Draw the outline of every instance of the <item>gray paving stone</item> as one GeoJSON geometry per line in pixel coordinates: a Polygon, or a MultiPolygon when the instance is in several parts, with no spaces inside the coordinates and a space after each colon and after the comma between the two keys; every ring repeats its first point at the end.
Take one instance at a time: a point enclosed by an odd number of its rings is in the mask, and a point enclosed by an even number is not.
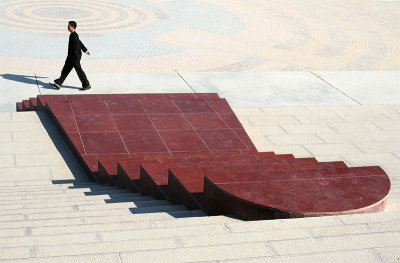
{"type": "Polygon", "coordinates": [[[334,251],[349,250],[385,247],[398,246],[400,238],[400,232],[389,232],[387,233],[381,233],[365,234],[351,235],[306,239],[279,241],[270,241],[270,243],[279,255],[308,254],[312,253],[334,251]]]}
{"type": "Polygon", "coordinates": [[[385,262],[392,263],[399,262],[400,260],[400,246],[396,246],[394,247],[377,248],[373,249],[379,254],[381,258],[383,258],[385,262]]]}
{"type": "Polygon", "coordinates": [[[121,253],[121,258],[123,263],[132,262],[178,262],[199,261],[222,260],[251,257],[252,256],[268,256],[275,255],[271,248],[267,247],[264,243],[244,243],[242,244],[225,245],[200,247],[182,248],[175,249],[153,250],[141,252],[121,253]]]}
{"type": "Polygon", "coordinates": [[[328,133],[318,133],[317,136],[327,143],[362,143],[371,142],[374,140],[368,136],[364,133],[363,133],[359,131],[356,133],[332,133],[334,132],[328,133]]]}
{"type": "Polygon", "coordinates": [[[9,259],[13,259],[18,258],[18,259],[29,258],[30,256],[30,254],[31,248],[27,247],[19,247],[17,248],[0,248],[0,259],[5,260],[9,259]]]}
{"type": "Polygon", "coordinates": [[[52,219],[71,218],[87,216],[102,216],[111,215],[115,216],[124,215],[129,215],[131,212],[127,209],[115,209],[111,210],[89,211],[78,211],[68,212],[46,213],[42,213],[28,214],[27,216],[29,220],[41,220],[52,219]]]}
{"type": "Polygon", "coordinates": [[[142,230],[140,229],[106,232],[102,232],[100,233],[102,240],[107,241],[129,240],[138,239],[142,240],[152,238],[163,238],[172,237],[179,236],[177,237],[192,235],[206,235],[210,236],[214,234],[222,233],[226,233],[227,231],[223,224],[212,224],[208,225],[195,225],[175,227],[159,228],[146,229],[142,230]]]}
{"type": "Polygon", "coordinates": [[[273,144],[278,145],[287,145],[308,144],[322,144],[322,140],[315,135],[313,134],[291,134],[289,135],[271,135],[267,136],[268,140],[270,140],[273,144]]]}
{"type": "Polygon", "coordinates": [[[3,125],[0,125],[0,132],[7,132],[22,131],[31,130],[29,129],[36,130],[43,130],[44,133],[45,131],[45,130],[40,122],[36,121],[26,122],[20,121],[22,122],[7,122],[7,126],[6,124],[5,126],[3,121],[3,125]]]}
{"type": "Polygon", "coordinates": [[[283,230],[267,230],[254,232],[228,233],[214,234],[198,235],[182,236],[181,239],[184,247],[207,246],[214,246],[218,245],[227,244],[259,242],[265,242],[273,240],[292,240],[311,237],[311,235],[308,229],[292,229],[288,230],[287,229],[283,230]]]}
{"type": "Polygon", "coordinates": [[[363,263],[384,262],[377,254],[370,250],[356,250],[352,251],[343,251],[323,253],[318,253],[306,255],[292,256],[269,257],[257,258],[249,258],[234,260],[220,261],[225,263],[234,262],[253,262],[251,263],[260,262],[283,263],[296,262],[300,263],[319,262],[327,262],[350,263],[363,263]]]}
{"type": "Polygon", "coordinates": [[[0,155],[0,168],[13,167],[15,166],[15,159],[14,155],[0,155]]]}
{"type": "Polygon", "coordinates": [[[381,222],[394,221],[399,219],[400,215],[400,211],[394,211],[392,212],[374,213],[368,214],[364,214],[344,215],[338,216],[343,223],[346,224],[351,224],[368,223],[381,222]]]}
{"type": "MultiPolygon", "coordinates": [[[[0,229],[0,239],[2,238],[6,238],[20,236],[20,237],[25,235],[27,231],[25,228],[16,228],[18,229],[12,228],[8,228],[10,229],[0,229]]],[[[2,245],[1,247],[3,247],[2,245]]]]}
{"type": "Polygon", "coordinates": [[[323,123],[318,123],[306,125],[295,123],[297,124],[289,123],[283,123],[279,126],[289,134],[311,134],[326,133],[333,132],[333,131],[330,125],[323,123]]]}
{"type": "Polygon", "coordinates": [[[112,215],[99,216],[91,215],[84,217],[84,221],[88,224],[104,223],[121,222],[131,222],[147,220],[171,220],[176,218],[193,216],[191,211],[184,211],[180,212],[172,213],[160,212],[156,212],[149,214],[146,213],[142,214],[135,214],[121,215],[117,217],[112,215]]]}
{"type": "Polygon", "coordinates": [[[398,141],[393,140],[389,140],[385,142],[355,142],[354,145],[361,150],[366,153],[389,153],[396,152],[400,147],[400,140],[398,141]]]}
{"type": "Polygon", "coordinates": [[[11,112],[0,112],[0,122],[7,122],[11,120],[11,112]]]}
{"type": "Polygon", "coordinates": [[[35,129],[31,129],[23,131],[14,131],[13,134],[13,141],[17,143],[36,142],[48,143],[52,141],[52,140],[58,142],[64,142],[64,140],[59,133],[48,131],[43,130],[43,128],[39,128],[35,129]],[[49,133],[51,134],[51,138],[50,139],[49,133]]]}
{"type": "Polygon", "coordinates": [[[196,92],[217,92],[222,96],[226,98],[233,107],[263,107],[286,106],[305,106],[350,104],[354,104],[354,102],[339,92],[333,89],[327,84],[308,72],[270,72],[258,73],[254,72],[228,73],[192,73],[186,72],[181,74],[183,77],[196,92]],[[298,94],[301,94],[302,100],[298,99],[298,94]]]}
{"type": "Polygon", "coordinates": [[[64,234],[48,235],[34,236],[12,237],[0,238],[1,243],[3,248],[23,247],[34,246],[58,245],[67,244],[76,244],[93,242],[97,242],[98,240],[96,233],[79,233],[77,234],[64,234]]]}
{"type": "Polygon", "coordinates": [[[67,262],[86,263],[98,263],[120,263],[120,259],[118,253],[102,254],[97,254],[86,255],[72,256],[51,257],[41,258],[35,258],[23,259],[9,260],[6,262],[19,262],[24,263],[22,262],[37,263],[63,263],[67,262]]]}
{"type": "Polygon", "coordinates": [[[44,166],[61,165],[65,165],[65,161],[64,160],[59,153],[55,154],[16,154],[15,156],[15,160],[16,166],[31,166],[29,167],[38,166],[44,166]]]}
{"type": "Polygon", "coordinates": [[[4,182],[11,181],[22,181],[26,180],[28,181],[34,179],[45,179],[49,180],[50,178],[50,172],[48,167],[12,167],[10,168],[0,168],[0,173],[2,176],[0,177],[0,181],[4,182]]]}
{"type": "Polygon", "coordinates": [[[315,73],[341,91],[363,104],[394,104],[398,103],[400,99],[399,86],[400,80],[398,72],[395,71],[391,72],[370,72],[351,71],[347,72],[317,72],[315,73]],[[388,80],[383,82],[378,80],[384,78],[388,80]],[[366,91],[365,86],[372,87],[366,91]]]}
{"type": "Polygon", "coordinates": [[[13,136],[12,132],[8,131],[9,132],[5,131],[7,132],[0,132],[0,143],[9,143],[13,142],[13,136]]]}
{"type": "Polygon", "coordinates": [[[205,216],[203,217],[196,217],[178,218],[170,220],[151,220],[151,223],[155,225],[157,227],[173,227],[182,226],[192,225],[213,224],[223,223],[234,222],[239,222],[242,220],[226,216],[205,216]]]}
{"type": "Polygon", "coordinates": [[[78,217],[76,218],[62,218],[58,219],[36,220],[24,220],[24,217],[20,215],[16,216],[12,216],[9,220],[5,220],[8,218],[1,218],[0,225],[0,229],[11,229],[27,227],[32,227],[53,226],[66,226],[82,224],[83,220],[83,219],[78,217]]]}
{"type": "Polygon", "coordinates": [[[30,231],[32,235],[38,235],[36,236],[47,235],[59,234],[66,233],[83,233],[111,231],[117,231],[137,229],[144,229],[152,227],[151,223],[147,219],[146,221],[124,222],[109,223],[97,224],[85,224],[61,226],[36,227],[32,227],[30,231]]]}
{"type": "Polygon", "coordinates": [[[60,256],[83,255],[92,254],[107,253],[111,253],[127,251],[141,251],[153,249],[158,249],[160,250],[170,248],[175,248],[177,245],[174,238],[168,238],[166,239],[157,239],[135,240],[129,240],[110,242],[98,242],[79,244],[60,245],[54,246],[43,246],[37,248],[37,257],[49,257],[60,256]]]}
{"type": "Polygon", "coordinates": [[[352,144],[348,143],[340,143],[336,144],[308,144],[303,146],[312,154],[315,155],[325,155],[350,154],[354,154],[363,153],[357,147],[352,144]]]}
{"type": "Polygon", "coordinates": [[[0,210],[0,215],[14,215],[34,213],[52,213],[65,212],[69,212],[76,211],[75,207],[69,206],[71,207],[66,207],[46,208],[34,208],[29,209],[25,208],[21,209],[3,209],[1,212],[0,210]]]}
{"type": "Polygon", "coordinates": [[[267,230],[293,229],[297,229],[314,226],[343,225],[343,223],[338,217],[334,216],[328,216],[326,217],[300,218],[296,219],[284,220],[270,220],[247,222],[235,222],[227,223],[228,227],[234,232],[260,231],[267,230]]]}
{"type": "Polygon", "coordinates": [[[0,149],[0,154],[38,154],[43,153],[44,149],[42,144],[40,143],[3,143],[1,148],[0,149]]]}

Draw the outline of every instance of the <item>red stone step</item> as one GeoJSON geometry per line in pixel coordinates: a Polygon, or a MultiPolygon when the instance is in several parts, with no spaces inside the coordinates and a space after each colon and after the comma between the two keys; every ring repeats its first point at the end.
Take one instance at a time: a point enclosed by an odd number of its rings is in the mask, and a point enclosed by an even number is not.
{"type": "Polygon", "coordinates": [[[125,161],[127,160],[121,160],[123,161],[118,161],[117,166],[117,178],[118,186],[126,188],[133,192],[139,192],[140,190],[140,162],[136,162],[133,160],[125,161]]]}
{"type": "Polygon", "coordinates": [[[338,169],[343,168],[345,169],[349,167],[342,161],[333,161],[331,162],[319,162],[319,166],[324,169],[338,169]]]}
{"type": "MultiPolygon", "coordinates": [[[[267,174],[267,173],[298,170],[308,170],[312,168],[318,169],[319,167],[314,158],[295,159],[287,162],[288,159],[284,158],[276,164],[269,164],[265,158],[262,163],[257,163],[257,162],[250,166],[246,166],[242,163],[237,163],[237,159],[223,160],[209,160],[202,158],[188,160],[187,158],[169,156],[169,157],[164,156],[163,158],[158,159],[158,162],[163,162],[169,164],[173,163],[180,166],[189,167],[196,167],[207,168],[214,171],[225,171],[231,167],[237,171],[247,172],[252,171],[260,171],[260,169],[267,174]],[[283,164],[287,164],[284,167],[283,164]],[[217,168],[213,167],[217,165],[217,168]]],[[[140,178],[140,165],[145,160],[132,158],[133,159],[127,159],[119,160],[118,177],[117,181],[122,183],[117,184],[120,187],[126,187],[137,192],[140,178]]],[[[104,166],[114,163],[116,159],[104,158],[100,160],[100,164],[104,159],[104,166]]],[[[164,174],[158,174],[159,179],[161,175],[166,183],[168,174],[166,169],[164,169],[164,174]]],[[[107,182],[106,178],[103,182],[107,182]]],[[[274,157],[271,154],[270,157],[274,157]]]]}
{"type": "MultiPolygon", "coordinates": [[[[234,159],[236,163],[237,159],[240,161],[235,164],[235,166],[241,165],[240,162],[241,161],[249,160],[246,158],[251,154],[245,153],[236,153],[232,154],[228,152],[219,152],[221,153],[215,154],[215,159],[208,159],[208,157],[214,157],[214,156],[208,154],[204,155],[200,154],[188,156],[156,156],[147,156],[147,160],[155,159],[159,159],[159,162],[169,162],[173,161],[177,162],[180,166],[195,166],[206,167],[211,165],[220,164],[224,160],[230,160],[225,165],[231,165],[234,159]],[[238,157],[243,157],[246,159],[238,159],[238,157]]],[[[125,175],[130,173],[129,164],[129,160],[133,159],[140,160],[146,160],[144,159],[137,159],[137,157],[128,158],[127,160],[123,159],[119,160],[115,158],[103,157],[99,159],[99,171],[98,175],[102,184],[107,182],[107,177],[113,177],[118,176],[117,169],[117,162],[119,161],[121,166],[120,170],[127,169],[123,172],[125,175]]],[[[268,158],[273,158],[276,156],[272,153],[268,153],[268,158]]],[[[135,173],[138,174],[138,164],[135,164],[135,173]]],[[[277,155],[277,159],[282,157],[285,160],[287,160],[286,156],[277,155]]],[[[136,175],[137,176],[133,176],[134,180],[138,180],[140,176],[136,175]]],[[[250,155],[254,157],[258,155],[253,153],[250,155]]],[[[119,187],[124,187],[124,185],[118,184],[119,187]]],[[[127,178],[123,181],[126,183],[127,178]]],[[[312,158],[312,163],[314,160],[312,158]]]]}
{"type": "MultiPolygon", "coordinates": [[[[229,183],[217,185],[218,188],[211,202],[204,202],[214,207],[211,209],[205,205],[205,210],[211,214],[215,213],[233,213],[247,220],[255,220],[277,218],[283,218],[327,215],[345,213],[358,213],[384,211],[387,200],[387,194],[391,185],[385,176],[385,179],[374,176],[369,177],[343,178],[336,178],[320,180],[316,179],[308,180],[292,180],[284,183],[276,181],[277,182],[239,183],[229,183]],[[281,193],[285,193],[284,201],[281,193]],[[252,205],[245,206],[248,202],[252,205]],[[361,183],[363,186],[358,189],[361,183]],[[378,185],[376,190],[374,185],[378,185]],[[221,203],[216,203],[220,199],[221,203]],[[264,189],[268,189],[267,193],[264,189]]],[[[205,190],[205,199],[208,199],[208,190],[205,190]]]]}
{"type": "Polygon", "coordinates": [[[30,109],[35,111],[38,110],[37,103],[37,98],[33,97],[32,97],[30,98],[29,99],[29,107],[30,109]]]}
{"type": "MultiPolygon", "coordinates": [[[[198,161],[202,159],[207,158],[208,155],[204,156],[200,155],[195,155],[191,157],[186,156],[158,156],[160,157],[154,156],[146,159],[140,158],[136,158],[122,159],[118,160],[117,167],[117,181],[119,187],[126,187],[134,192],[141,191],[141,180],[140,165],[145,165],[150,164],[154,165],[175,166],[178,159],[182,160],[190,158],[198,161]]],[[[168,172],[169,171],[165,170],[165,174],[163,176],[167,182],[168,172]]],[[[158,176],[162,176],[159,173],[158,176]]]]}
{"type": "Polygon", "coordinates": [[[23,103],[21,102],[17,102],[16,105],[16,111],[18,112],[23,111],[23,103]]]}
{"type": "Polygon", "coordinates": [[[187,160],[178,162],[179,167],[185,167],[189,168],[191,167],[208,168],[223,169],[233,167],[236,169],[243,167],[247,168],[250,167],[261,169],[268,171],[276,170],[289,169],[305,170],[312,169],[318,169],[320,168],[317,161],[313,158],[289,159],[280,159],[278,156],[277,158],[265,159],[258,160],[250,159],[244,159],[218,160],[203,160],[199,162],[192,162],[187,160]]]}
{"type": "MultiPolygon", "coordinates": [[[[235,168],[227,167],[223,169],[224,173],[217,180],[214,176],[213,182],[222,183],[234,180],[235,176],[241,182],[247,182],[269,180],[275,179],[276,180],[285,178],[285,180],[291,180],[301,178],[330,178],[329,169],[342,169],[341,176],[346,173],[353,176],[351,169],[343,170],[348,167],[342,162],[329,162],[327,163],[321,163],[323,171],[319,169],[309,170],[296,170],[284,169],[273,171],[264,171],[250,167],[235,168]],[[232,176],[228,176],[229,171],[232,176]]],[[[168,181],[168,189],[169,197],[173,203],[184,203],[189,209],[197,209],[202,206],[203,183],[204,179],[203,172],[208,173],[212,173],[216,170],[212,168],[203,168],[203,171],[197,168],[175,168],[170,169],[168,181]]],[[[364,167],[358,171],[366,176],[378,172],[375,168],[364,167]]]]}
{"type": "Polygon", "coordinates": [[[168,169],[175,167],[175,163],[165,163],[163,164],[140,164],[140,192],[145,195],[151,195],[158,199],[168,199],[168,169]]]}
{"type": "MultiPolygon", "coordinates": [[[[315,159],[313,158],[294,159],[294,160],[284,158],[280,161],[279,157],[275,158],[265,159],[260,160],[256,159],[251,159],[247,156],[243,159],[222,159],[194,158],[188,159],[173,157],[156,159],[161,163],[174,164],[180,167],[192,168],[196,167],[204,168],[225,169],[228,167],[234,167],[234,169],[246,170],[247,169],[261,169],[267,171],[272,171],[278,169],[285,169],[287,170],[300,169],[304,170],[314,168],[319,168],[315,159]]],[[[123,177],[125,178],[120,180],[126,182],[130,180],[139,180],[140,178],[138,171],[139,164],[143,162],[142,160],[123,159],[125,160],[118,160],[119,168],[118,178],[123,177]]],[[[167,180],[167,171],[164,175],[164,180],[167,180]]],[[[106,162],[112,162],[112,160],[106,160],[106,162]]],[[[256,158],[256,155],[251,156],[256,158]]]]}
{"type": "Polygon", "coordinates": [[[328,176],[322,171],[317,171],[316,177],[282,178],[282,179],[259,176],[238,174],[236,176],[220,173],[214,174],[207,171],[204,186],[204,208],[208,214],[234,214],[248,220],[328,215],[346,212],[371,212],[382,211],[386,208],[387,197],[390,187],[390,181],[384,172],[374,167],[361,167],[356,170],[348,168],[348,172],[334,176],[328,176]],[[286,193],[284,195],[278,193],[286,193]]]}
{"type": "Polygon", "coordinates": [[[22,107],[23,111],[30,111],[31,109],[30,110],[29,100],[23,100],[22,103],[22,107]]]}
{"type": "Polygon", "coordinates": [[[176,204],[183,204],[189,209],[198,209],[202,208],[203,191],[204,175],[201,169],[197,168],[178,168],[174,167],[169,169],[168,178],[168,199],[171,203],[176,204]]]}
{"type": "Polygon", "coordinates": [[[64,101],[66,100],[66,96],[64,95],[38,95],[37,97],[37,101],[38,109],[41,110],[45,109],[46,105],[46,102],[49,101],[49,102],[52,101],[56,102],[59,101],[64,101]]]}
{"type": "MultiPolygon", "coordinates": [[[[97,181],[101,184],[107,184],[111,186],[115,185],[121,188],[126,188],[124,187],[119,182],[118,184],[117,172],[117,164],[118,160],[126,159],[130,159],[129,155],[123,156],[125,155],[109,155],[103,156],[99,155],[97,161],[97,169],[98,167],[97,176],[97,181]]],[[[92,172],[96,168],[91,168],[92,172]]]]}
{"type": "MultiPolygon", "coordinates": [[[[168,169],[181,165],[182,160],[174,160],[174,162],[170,162],[158,164],[153,163],[149,164],[141,164],[140,173],[140,191],[145,194],[151,194],[160,199],[166,197],[166,187],[169,181],[168,178],[168,169]]],[[[213,160],[211,165],[208,163],[204,164],[204,160],[195,160],[187,162],[187,160],[184,161],[188,166],[196,168],[201,167],[206,167],[211,170],[220,169],[219,165],[223,164],[227,165],[223,168],[236,172],[238,169],[243,172],[247,172],[252,171],[257,173],[264,170],[266,166],[256,162],[252,165],[246,166],[242,163],[238,163],[236,159],[231,160],[225,160],[219,161],[213,160]]],[[[316,159],[311,158],[298,159],[299,163],[297,165],[302,165],[303,170],[305,162],[315,164],[311,167],[319,168],[315,165],[316,159]]],[[[192,193],[198,197],[201,197],[201,193],[192,193]]],[[[284,170],[286,172],[291,169],[288,165],[284,170]]],[[[266,171],[263,176],[268,176],[268,172],[266,171]]],[[[199,178],[201,184],[202,179],[201,174],[199,178]]],[[[295,165],[295,161],[291,161],[292,165],[295,165]]],[[[174,193],[179,193],[179,190],[175,190],[174,193]]],[[[276,167],[281,169],[281,164],[276,167]]],[[[296,172],[297,167],[293,168],[296,172]]],[[[185,198],[185,200],[189,200],[189,198],[185,198]]],[[[200,189],[201,185],[197,187],[200,189]]]]}
{"type": "MultiPolygon", "coordinates": [[[[172,156],[170,155],[152,155],[136,156],[126,159],[145,160],[152,160],[159,159],[160,162],[182,161],[186,160],[189,162],[195,162],[208,159],[206,158],[215,158],[219,160],[225,159],[229,160],[233,158],[249,156],[255,156],[259,153],[253,153],[243,152],[233,153],[226,151],[222,151],[212,154],[204,154],[204,153],[177,155],[172,156]]],[[[113,158],[107,156],[99,158],[98,163],[98,177],[101,183],[105,183],[109,182],[109,178],[118,178],[117,167],[117,162],[120,161],[124,162],[124,159],[113,158]]],[[[272,152],[267,155],[271,158],[275,156],[272,152]]],[[[125,186],[118,183],[118,187],[123,187],[125,186]]]]}

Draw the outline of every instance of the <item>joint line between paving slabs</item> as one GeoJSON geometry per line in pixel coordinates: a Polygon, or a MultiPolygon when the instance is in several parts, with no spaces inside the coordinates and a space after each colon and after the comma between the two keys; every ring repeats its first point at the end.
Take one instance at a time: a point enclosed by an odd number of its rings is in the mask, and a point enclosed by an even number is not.
{"type": "Polygon", "coordinates": [[[120,129],[118,129],[113,116],[110,111],[108,105],[106,101],[103,101],[106,107],[108,112],[111,117],[115,128],[117,128],[118,134],[119,135],[121,140],[128,155],[131,156],[131,155],[122,136],[119,130],[120,129]]]}
{"type": "Polygon", "coordinates": [[[36,73],[34,73],[35,75],[35,79],[40,96],[41,94],[41,93],[38,82],[36,73]]]}
{"type": "Polygon", "coordinates": [[[162,137],[159,131],[156,127],[154,123],[150,117],[148,112],[147,112],[143,106],[143,105],[139,98],[138,100],[139,104],[140,104],[144,111],[146,115],[152,124],[155,129],[155,131],[156,131],[158,135],[161,139],[164,144],[170,155],[172,155],[172,153],[165,141],[162,137]]]}
{"type": "Polygon", "coordinates": [[[179,77],[183,80],[194,93],[196,93],[196,92],[186,80],[181,76],[177,70],[175,70],[175,71],[179,77]]]}
{"type": "Polygon", "coordinates": [[[353,98],[351,97],[347,94],[337,88],[328,82],[318,75],[311,71],[308,71],[312,74],[327,84],[331,87],[333,88],[347,97],[355,102],[360,105],[362,105],[362,104],[353,98]]]}

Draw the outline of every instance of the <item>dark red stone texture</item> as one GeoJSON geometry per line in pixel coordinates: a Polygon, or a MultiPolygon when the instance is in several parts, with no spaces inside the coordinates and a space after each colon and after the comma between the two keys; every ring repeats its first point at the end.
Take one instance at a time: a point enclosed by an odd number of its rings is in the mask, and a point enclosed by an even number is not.
{"type": "Polygon", "coordinates": [[[40,95],[17,104],[17,111],[46,109],[58,126],[90,178],[97,181],[153,196],[158,199],[167,199],[172,203],[181,203],[192,209],[203,208],[209,215],[224,214],[233,214],[247,220],[284,218],[384,211],[387,205],[387,198],[390,187],[390,179],[380,167],[348,167],[342,162],[319,162],[314,158],[294,158],[292,154],[277,155],[272,152],[258,152],[248,135],[225,99],[221,98],[215,93],[185,93],[183,94],[101,94],[79,95],[40,95]]]}

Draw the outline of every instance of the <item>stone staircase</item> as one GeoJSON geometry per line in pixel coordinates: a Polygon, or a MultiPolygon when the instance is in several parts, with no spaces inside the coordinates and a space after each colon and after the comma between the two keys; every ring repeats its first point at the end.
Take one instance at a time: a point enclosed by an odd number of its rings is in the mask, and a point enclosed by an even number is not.
{"type": "Polygon", "coordinates": [[[152,197],[88,181],[83,171],[71,169],[77,164],[76,160],[67,158],[71,153],[64,140],[50,140],[59,134],[44,112],[0,113],[2,134],[10,132],[10,137],[4,135],[1,143],[2,157],[11,156],[14,161],[22,157],[45,156],[40,163],[34,162],[2,162],[0,184],[0,258],[2,262],[135,262],[183,262],[206,261],[234,262],[238,261],[255,262],[318,262],[331,259],[337,262],[397,262],[400,249],[398,243],[400,237],[398,223],[400,217],[397,172],[395,168],[387,170],[391,177],[393,190],[390,194],[389,211],[383,213],[317,217],[285,220],[270,220],[246,222],[227,216],[207,216],[200,210],[189,210],[181,205],[172,205],[164,200],[156,200],[152,197]],[[35,153],[31,145],[33,142],[42,146],[35,153]],[[64,157],[62,168],[54,159],[64,157]],[[24,165],[25,174],[21,174],[19,165],[24,165]],[[29,169],[34,174],[26,174],[29,169]]]}
{"type": "Polygon", "coordinates": [[[233,214],[247,220],[286,218],[352,213],[360,213],[384,211],[387,206],[387,197],[390,187],[390,179],[380,167],[356,167],[350,168],[343,162],[319,162],[314,158],[295,158],[291,155],[277,155],[272,152],[258,152],[226,100],[219,97],[217,93],[166,93],[164,94],[97,94],[75,95],[43,95],[17,103],[17,111],[46,110],[58,127],[90,179],[149,195],[153,195],[156,199],[166,199],[175,204],[183,204],[192,209],[202,208],[210,215],[233,214]]]}
{"type": "Polygon", "coordinates": [[[370,259],[381,260],[378,249],[371,249],[377,246],[391,246],[400,236],[396,222],[400,219],[399,210],[384,213],[265,221],[245,222],[228,216],[206,216],[202,210],[187,210],[183,205],[171,205],[166,201],[90,182],[54,183],[42,180],[14,184],[1,183],[0,241],[2,245],[0,255],[3,262],[14,262],[13,258],[19,262],[56,262],[77,260],[83,262],[94,260],[113,262],[153,261],[160,262],[230,260],[262,261],[267,260],[288,261],[298,259],[299,253],[309,260],[322,255],[345,258],[360,256],[360,260],[370,259]],[[346,251],[333,253],[339,247],[346,251]]]}

